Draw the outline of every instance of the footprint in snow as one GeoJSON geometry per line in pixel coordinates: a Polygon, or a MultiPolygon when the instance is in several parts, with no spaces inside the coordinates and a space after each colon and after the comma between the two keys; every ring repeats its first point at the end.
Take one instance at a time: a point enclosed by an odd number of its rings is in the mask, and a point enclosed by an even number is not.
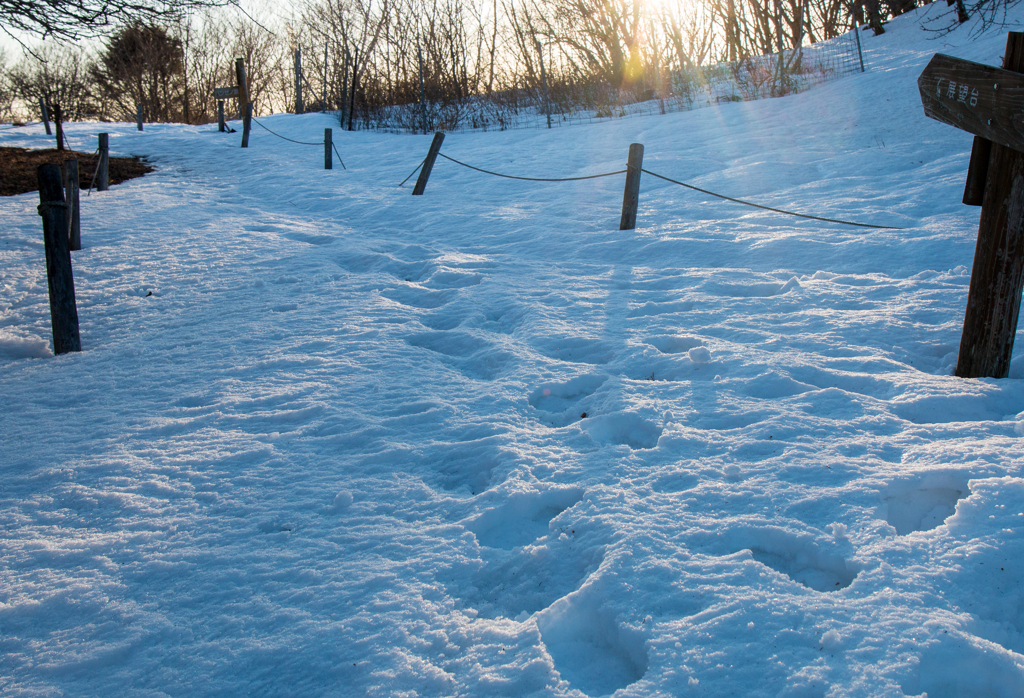
{"type": "Polygon", "coordinates": [[[908,482],[895,483],[889,486],[883,495],[883,501],[879,513],[901,536],[920,531],[928,531],[943,525],[946,519],[955,513],[957,502],[970,493],[967,484],[968,476],[959,473],[945,472],[935,472],[908,482]]]}
{"type": "Polygon", "coordinates": [[[608,380],[608,375],[592,374],[577,377],[562,383],[544,383],[532,392],[528,399],[529,404],[536,410],[541,421],[548,425],[556,428],[563,427],[580,419],[582,415],[592,411],[593,401],[588,399],[608,380]]]}
{"type": "Polygon", "coordinates": [[[593,697],[610,695],[639,681],[644,677],[649,665],[646,629],[635,628],[619,621],[610,607],[593,586],[588,584],[578,591],[563,598],[535,616],[542,640],[560,675],[573,688],[593,697]]]}

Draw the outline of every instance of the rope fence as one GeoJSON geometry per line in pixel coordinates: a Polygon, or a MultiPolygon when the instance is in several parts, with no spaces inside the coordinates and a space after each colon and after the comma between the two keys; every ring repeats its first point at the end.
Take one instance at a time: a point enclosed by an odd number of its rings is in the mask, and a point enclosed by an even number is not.
{"type": "MultiPolygon", "coordinates": [[[[251,116],[251,120],[268,132],[280,139],[299,145],[315,146],[324,147],[328,145],[328,141],[314,142],[308,142],[295,140],[282,135],[272,130],[260,122],[255,118],[251,116]]],[[[337,156],[343,168],[347,170],[342,158],[335,145],[332,140],[329,145],[337,156]]]]}
{"type": "MultiPolygon", "coordinates": [[[[625,169],[598,174],[573,177],[551,178],[531,177],[498,173],[465,163],[440,152],[440,144],[443,140],[443,134],[435,134],[435,140],[428,155],[399,186],[400,188],[429,162],[432,168],[434,158],[438,156],[458,165],[483,174],[507,179],[536,182],[564,182],[590,180],[623,174],[627,174],[627,181],[623,207],[623,222],[627,219],[626,207],[631,206],[631,219],[635,221],[639,192],[639,177],[641,172],[670,183],[720,199],[746,206],[793,217],[864,228],[888,230],[905,230],[903,227],[867,223],[801,213],[764,205],[722,194],[653,172],[641,166],[642,161],[643,145],[633,144],[630,149],[630,161],[625,169]],[[629,204],[631,188],[633,201],[629,204]],[[638,156],[633,150],[638,147],[638,156]],[[634,162],[634,157],[639,159],[634,162]]],[[[415,193],[422,193],[430,173],[429,168],[422,171],[415,193]]]]}
{"type": "Polygon", "coordinates": [[[877,229],[898,230],[904,230],[905,228],[892,226],[878,225],[817,216],[789,211],[782,209],[771,207],[724,195],[708,190],[652,172],[641,167],[641,171],[654,177],[696,191],[715,197],[732,202],[756,208],[796,217],[853,226],[877,229]]]}
{"type": "Polygon", "coordinates": [[[497,173],[482,169],[459,161],[444,154],[439,152],[439,156],[461,166],[486,174],[503,178],[526,181],[545,182],[555,182],[578,181],[594,179],[612,176],[625,173],[626,169],[605,173],[578,177],[556,178],[539,178],[509,175],[497,173]]]}
{"type": "MultiPolygon", "coordinates": [[[[91,196],[91,192],[96,180],[101,164],[97,159],[97,166],[95,170],[89,186],[87,190],[87,196],[91,196]]],[[[99,153],[99,147],[93,152],[93,156],[97,156],[99,153]]]]}
{"type": "Polygon", "coordinates": [[[270,129],[264,125],[255,118],[252,118],[252,121],[273,135],[281,139],[298,145],[323,146],[325,142],[310,142],[300,141],[283,136],[270,129]]]}
{"type": "Polygon", "coordinates": [[[425,160],[419,163],[414,170],[397,186],[400,188],[420,170],[423,165],[425,160]]]}
{"type": "MultiPolygon", "coordinates": [[[[427,182],[435,160],[438,156],[454,164],[485,175],[512,180],[547,183],[585,181],[627,174],[626,191],[624,195],[622,227],[632,220],[627,230],[635,226],[636,208],[638,204],[640,174],[644,173],[657,179],[725,201],[782,215],[823,222],[856,227],[883,230],[906,230],[902,227],[870,223],[802,213],[762,204],[723,194],[654,172],[642,167],[643,145],[633,144],[630,148],[630,158],[626,168],[595,174],[567,177],[536,177],[499,173],[464,162],[439,151],[445,135],[441,132],[437,132],[428,154],[398,186],[400,188],[419,172],[420,176],[413,194],[422,194],[427,182]]],[[[329,163],[331,151],[336,155],[343,168],[348,170],[330,134],[331,129],[325,129],[325,140],[320,142],[299,140],[282,135],[251,116],[250,120],[272,135],[286,142],[304,146],[325,147],[325,168],[330,169],[329,163]]],[[[86,191],[89,196],[97,178],[99,164],[86,191]]],[[[63,139],[69,150],[73,150],[67,136],[62,132],[63,139]]]]}

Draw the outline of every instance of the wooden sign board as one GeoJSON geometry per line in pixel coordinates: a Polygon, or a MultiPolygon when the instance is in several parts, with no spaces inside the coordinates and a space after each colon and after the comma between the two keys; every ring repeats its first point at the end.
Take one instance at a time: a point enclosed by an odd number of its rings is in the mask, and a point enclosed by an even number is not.
{"type": "Polygon", "coordinates": [[[1004,378],[1008,375],[1024,288],[1024,103],[1024,33],[1009,31],[1002,69],[936,54],[918,79],[919,92],[926,115],[975,135],[964,203],[981,206],[978,235],[955,375],[962,378],[988,377],[1004,378]]]}
{"type": "Polygon", "coordinates": [[[214,97],[219,100],[224,99],[237,98],[239,95],[239,89],[237,86],[214,88],[214,97]]]}
{"type": "Polygon", "coordinates": [[[1024,74],[981,64],[936,53],[919,78],[917,83],[926,116],[1020,152],[1024,152],[1024,74]]]}

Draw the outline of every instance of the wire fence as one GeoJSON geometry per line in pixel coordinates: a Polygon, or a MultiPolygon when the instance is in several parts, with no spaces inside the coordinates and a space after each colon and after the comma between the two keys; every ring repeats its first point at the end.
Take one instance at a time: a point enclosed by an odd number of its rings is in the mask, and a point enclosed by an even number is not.
{"type": "Polygon", "coordinates": [[[839,37],[779,53],[746,58],[738,61],[682,70],[661,71],[628,90],[600,82],[558,85],[549,89],[525,88],[469,97],[444,103],[418,102],[402,105],[358,107],[352,115],[351,124],[353,129],[395,133],[460,132],[480,130],[540,129],[591,123],[642,115],[650,115],[692,110],[727,102],[748,101],[802,92],[815,85],[864,71],[858,33],[854,29],[839,37]]]}

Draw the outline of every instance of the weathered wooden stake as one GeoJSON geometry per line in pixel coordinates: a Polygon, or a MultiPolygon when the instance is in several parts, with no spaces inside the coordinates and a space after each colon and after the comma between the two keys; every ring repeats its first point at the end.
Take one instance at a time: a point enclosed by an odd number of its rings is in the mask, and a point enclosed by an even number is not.
{"type": "Polygon", "coordinates": [[[225,132],[226,128],[224,108],[224,100],[218,100],[218,128],[220,132],[225,132]]]}
{"type": "Polygon", "coordinates": [[[436,132],[434,136],[427,155],[424,161],[412,194],[419,195],[423,194],[433,166],[444,139],[444,132],[436,132]]]}
{"type": "Polygon", "coordinates": [[[539,40],[535,39],[537,49],[539,58],[539,64],[541,73],[543,89],[544,111],[547,121],[547,127],[551,129],[551,118],[548,87],[543,57],[543,45],[539,40]]]}
{"type": "Polygon", "coordinates": [[[109,135],[106,133],[99,133],[99,160],[97,174],[97,191],[107,191],[109,188],[109,135]]]}
{"type": "Polygon", "coordinates": [[[325,169],[330,170],[333,166],[332,143],[332,128],[325,128],[324,143],[324,161],[325,169]]]}
{"type": "Polygon", "coordinates": [[[53,115],[55,127],[57,144],[57,151],[64,151],[64,138],[62,124],[62,113],[59,105],[55,104],[53,107],[53,115]]]}
{"type": "Polygon", "coordinates": [[[81,250],[80,213],[80,195],[79,162],[76,158],[64,162],[64,177],[65,199],[68,205],[69,219],[69,247],[71,251],[81,250]]]}
{"type": "MultiPolygon", "coordinates": [[[[955,372],[958,377],[984,377],[1003,378],[1008,375],[1024,284],[1024,154],[997,143],[992,143],[985,180],[979,229],[957,366],[955,372]]],[[[1003,69],[1024,73],[1024,33],[1010,32],[1007,38],[1003,69]]]]}
{"type": "Polygon", "coordinates": [[[68,243],[68,207],[64,197],[60,166],[53,164],[40,165],[37,171],[40,198],[39,212],[43,220],[43,229],[54,351],[57,354],[81,350],[81,344],[70,253],[68,243]]]}
{"type": "Polygon", "coordinates": [[[343,131],[345,125],[346,107],[348,96],[348,77],[349,53],[346,46],[344,53],[343,81],[340,99],[339,112],[340,110],[340,123],[343,131]]]}
{"type": "Polygon", "coordinates": [[[357,48],[354,54],[352,64],[352,74],[351,97],[349,103],[348,126],[348,131],[353,131],[354,114],[356,106],[355,102],[358,76],[358,68],[359,50],[357,48]]]}
{"type": "Polygon", "coordinates": [[[427,124],[427,116],[425,94],[425,88],[423,68],[422,55],[419,45],[417,49],[418,54],[419,72],[419,78],[421,91],[420,100],[421,121],[422,125],[423,133],[426,134],[428,129],[427,124]]]}
{"type": "Polygon", "coordinates": [[[44,98],[41,97],[39,100],[39,104],[41,112],[42,119],[45,127],[45,131],[46,135],[52,135],[50,125],[48,112],[44,98]]]}
{"type": "Polygon", "coordinates": [[[626,177],[620,221],[620,230],[630,230],[635,229],[639,199],[639,194],[644,147],[642,144],[634,143],[629,147],[626,177]]]}
{"type": "Polygon", "coordinates": [[[244,118],[246,105],[250,104],[250,99],[244,62],[244,58],[237,58],[235,63],[236,81],[239,92],[238,96],[239,118],[244,118]]]}
{"type": "Polygon", "coordinates": [[[965,189],[962,202],[967,205],[982,206],[991,150],[992,142],[979,136],[975,136],[974,138],[965,189]]]}
{"type": "Polygon", "coordinates": [[[298,114],[304,113],[304,108],[302,90],[302,77],[301,54],[301,47],[297,47],[294,52],[294,66],[295,88],[295,113],[298,114]]]}
{"type": "Polygon", "coordinates": [[[137,104],[136,114],[137,130],[141,132],[144,131],[143,120],[143,108],[141,104],[137,104]]]}
{"type": "Polygon", "coordinates": [[[248,144],[251,126],[251,121],[253,109],[252,102],[246,105],[243,122],[243,134],[241,146],[243,148],[247,148],[248,144]]]}

